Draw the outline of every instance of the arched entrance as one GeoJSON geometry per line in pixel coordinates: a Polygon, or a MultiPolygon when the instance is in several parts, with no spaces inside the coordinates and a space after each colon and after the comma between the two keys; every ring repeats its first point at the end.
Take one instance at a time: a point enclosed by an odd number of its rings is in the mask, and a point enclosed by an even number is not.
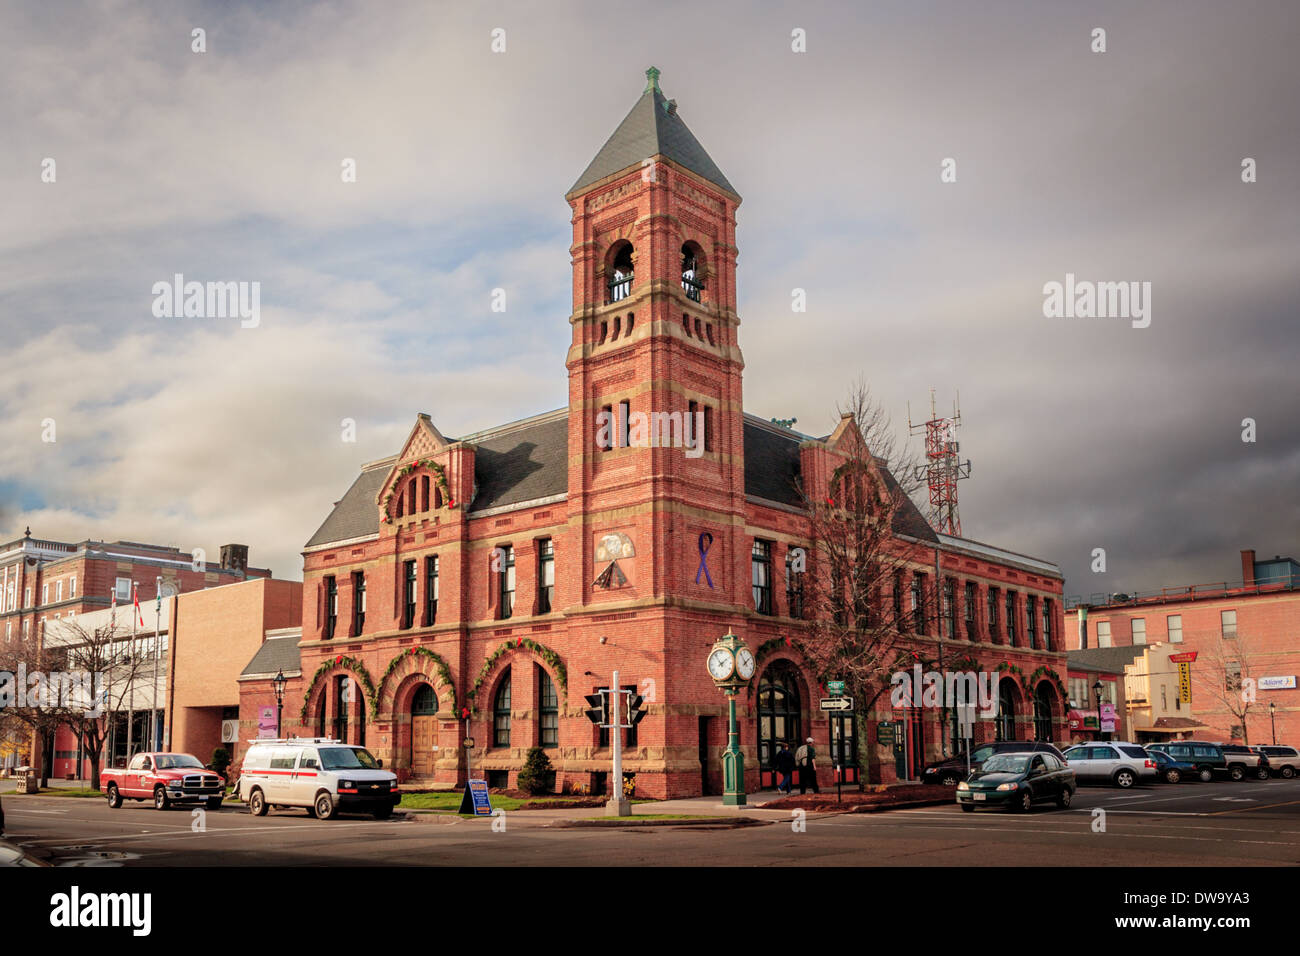
{"type": "Polygon", "coordinates": [[[1002,741],[1015,740],[1015,722],[1017,711],[1017,702],[1018,694],[1013,679],[1004,677],[999,684],[998,712],[995,721],[995,740],[1002,741]]]}
{"type": "Polygon", "coordinates": [[[1034,696],[1034,726],[1035,740],[1047,742],[1052,741],[1052,732],[1054,712],[1053,703],[1055,697],[1052,686],[1049,681],[1043,680],[1037,686],[1034,696]]]}
{"type": "Polygon", "coordinates": [[[766,670],[760,682],[758,692],[758,731],[760,788],[776,787],[777,777],[773,762],[782,742],[787,743],[792,751],[796,750],[802,741],[801,697],[797,672],[789,661],[779,660],[766,670]]]}
{"type": "Polygon", "coordinates": [[[437,725],[435,716],[438,709],[438,700],[432,686],[427,683],[421,683],[415,689],[411,699],[410,712],[411,716],[410,755],[411,776],[419,778],[432,777],[434,772],[435,747],[437,746],[437,725]]]}

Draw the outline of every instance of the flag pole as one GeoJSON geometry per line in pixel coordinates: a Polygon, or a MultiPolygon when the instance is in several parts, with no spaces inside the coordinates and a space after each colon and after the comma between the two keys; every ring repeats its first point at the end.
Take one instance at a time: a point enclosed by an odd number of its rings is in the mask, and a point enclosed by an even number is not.
{"type": "Polygon", "coordinates": [[[158,664],[160,633],[160,620],[162,577],[158,576],[156,580],[155,621],[155,632],[153,654],[152,701],[150,717],[151,750],[155,752],[159,750],[157,723],[157,692],[158,664]]]}

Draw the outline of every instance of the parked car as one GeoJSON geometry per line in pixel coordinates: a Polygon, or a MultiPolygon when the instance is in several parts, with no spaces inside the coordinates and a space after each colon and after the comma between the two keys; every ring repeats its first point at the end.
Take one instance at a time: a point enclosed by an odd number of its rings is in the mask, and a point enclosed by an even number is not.
{"type": "Polygon", "coordinates": [[[396,775],[388,771],[365,748],[326,738],[258,740],[251,744],[243,762],[237,793],[254,816],[264,816],[271,807],[299,807],[320,819],[332,819],[341,811],[368,811],[378,819],[387,819],[400,799],[396,775]]]}
{"type": "Polygon", "coordinates": [[[1153,782],[1158,779],[1157,764],[1141,745],[1125,741],[1105,741],[1086,744],[1068,749],[1065,756],[1079,783],[1108,783],[1123,788],[1128,788],[1139,782],[1153,782]]]}
{"type": "Polygon", "coordinates": [[[1261,780],[1267,780],[1271,777],[1269,760],[1267,756],[1244,744],[1220,743],[1220,747],[1228,762],[1229,775],[1232,780],[1241,781],[1249,775],[1261,780]]]}
{"type": "Polygon", "coordinates": [[[106,796],[110,808],[119,809],[126,799],[138,801],[151,800],[156,810],[167,810],[173,805],[203,803],[209,810],[217,810],[221,805],[224,793],[224,781],[218,774],[208,771],[195,756],[181,753],[147,752],[135,754],[125,769],[105,769],[101,771],[100,789],[106,796]]]}
{"type": "Polygon", "coordinates": [[[1198,779],[1204,782],[1210,782],[1216,774],[1227,777],[1228,773],[1227,760],[1218,744],[1183,740],[1148,745],[1147,751],[1157,750],[1168,754],[1176,759],[1191,763],[1195,766],[1198,779]]]}
{"type": "Polygon", "coordinates": [[[1149,756],[1155,761],[1159,778],[1169,783],[1177,783],[1183,780],[1195,780],[1198,774],[1198,768],[1188,760],[1174,757],[1162,751],[1154,749],[1148,749],[1149,756]]]}
{"type": "Polygon", "coordinates": [[[1275,745],[1261,745],[1255,749],[1268,757],[1270,772],[1286,779],[1292,779],[1300,770],[1300,752],[1295,747],[1275,745]]]}
{"type": "MultiPolygon", "coordinates": [[[[1051,743],[1023,741],[997,741],[979,745],[972,750],[970,757],[970,768],[972,772],[979,769],[987,758],[997,753],[1020,752],[1048,752],[1062,760],[1066,760],[1061,751],[1051,743]]],[[[963,753],[951,758],[936,762],[926,767],[922,774],[922,782],[954,786],[967,776],[967,758],[963,753]]]]}
{"type": "Polygon", "coordinates": [[[1063,758],[1046,751],[991,754],[983,763],[982,768],[957,785],[956,800],[964,812],[972,812],[979,806],[999,806],[1014,811],[1030,812],[1033,804],[1051,800],[1061,809],[1069,807],[1077,787],[1074,771],[1066,765],[1063,758]]]}
{"type": "Polygon", "coordinates": [[[24,849],[8,841],[0,839],[0,868],[17,867],[49,867],[48,863],[27,853],[24,849]]]}

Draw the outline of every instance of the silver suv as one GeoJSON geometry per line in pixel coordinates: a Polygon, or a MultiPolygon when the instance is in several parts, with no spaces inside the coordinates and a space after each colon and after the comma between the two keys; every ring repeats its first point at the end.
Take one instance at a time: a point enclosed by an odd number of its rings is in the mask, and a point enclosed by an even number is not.
{"type": "Polygon", "coordinates": [[[1292,779],[1300,770],[1300,754],[1295,747],[1275,745],[1263,745],[1255,748],[1268,758],[1270,771],[1286,779],[1292,779]]]}
{"type": "Polygon", "coordinates": [[[1103,741],[1079,745],[1066,751],[1065,756],[1079,783],[1111,783],[1121,788],[1128,788],[1139,782],[1155,782],[1158,778],[1158,766],[1141,745],[1125,741],[1103,741]]]}

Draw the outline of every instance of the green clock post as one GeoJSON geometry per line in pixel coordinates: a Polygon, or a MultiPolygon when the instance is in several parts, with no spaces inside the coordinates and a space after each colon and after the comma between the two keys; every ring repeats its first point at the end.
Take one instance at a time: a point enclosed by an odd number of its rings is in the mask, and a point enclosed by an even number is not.
{"type": "Polygon", "coordinates": [[[740,689],[747,686],[755,671],[755,658],[743,640],[729,630],[710,650],[707,660],[707,670],[717,686],[727,694],[729,706],[728,746],[723,754],[724,805],[746,805],[743,756],[739,744],[739,731],[736,712],[736,697],[740,689]]]}

